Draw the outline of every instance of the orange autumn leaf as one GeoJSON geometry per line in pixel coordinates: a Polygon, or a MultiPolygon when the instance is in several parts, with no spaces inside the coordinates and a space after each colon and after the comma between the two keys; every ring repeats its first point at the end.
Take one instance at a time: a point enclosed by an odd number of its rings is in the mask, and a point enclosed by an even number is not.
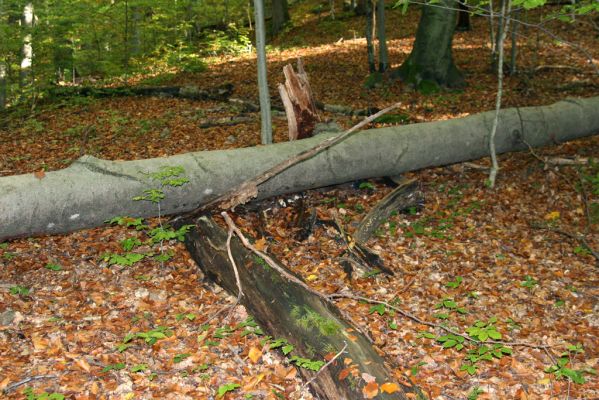
{"type": "Polygon", "coordinates": [[[369,382],[362,390],[363,394],[365,398],[370,399],[375,397],[378,393],[379,389],[379,385],[375,382],[369,382]]]}
{"type": "Polygon", "coordinates": [[[339,380],[343,380],[347,378],[348,377],[350,373],[350,369],[348,368],[346,368],[339,372],[338,378],[339,380]]]}
{"type": "Polygon", "coordinates": [[[249,351],[248,356],[253,363],[257,363],[260,358],[261,358],[262,354],[262,350],[256,347],[252,347],[249,351]]]}
{"type": "Polygon", "coordinates": [[[34,172],[34,177],[40,180],[44,178],[45,176],[45,172],[42,168],[41,170],[34,172]]]}
{"type": "Polygon", "coordinates": [[[254,246],[257,250],[261,251],[265,251],[267,246],[266,239],[265,237],[261,237],[261,238],[256,240],[254,244],[254,246]]]}
{"type": "Polygon", "coordinates": [[[381,391],[386,393],[391,394],[399,390],[399,385],[398,385],[395,383],[388,382],[381,385],[381,391]]]}

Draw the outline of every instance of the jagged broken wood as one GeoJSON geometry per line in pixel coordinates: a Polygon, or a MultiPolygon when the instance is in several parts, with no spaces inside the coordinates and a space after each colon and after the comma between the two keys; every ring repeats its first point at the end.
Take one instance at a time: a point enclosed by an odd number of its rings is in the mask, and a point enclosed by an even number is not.
{"type": "MultiPolygon", "coordinates": [[[[107,219],[124,215],[140,217],[157,216],[157,209],[153,203],[132,201],[133,197],[156,185],[147,174],[166,166],[182,166],[191,182],[180,188],[166,188],[166,198],[161,202],[162,215],[185,213],[212,202],[249,179],[258,176],[291,158],[303,154],[316,145],[332,140],[336,134],[324,134],[308,139],[271,145],[222,151],[199,152],[152,159],[122,162],[102,160],[85,155],[66,169],[46,173],[42,178],[32,173],[15,176],[0,177],[0,241],[15,237],[61,233],[102,225],[107,219]]],[[[256,185],[258,199],[361,179],[401,174],[407,171],[476,159],[489,155],[486,137],[493,115],[488,112],[452,120],[396,126],[364,131],[294,165],[256,185]]],[[[501,111],[496,140],[498,153],[528,149],[526,143],[536,147],[599,134],[599,97],[584,99],[570,99],[547,106],[505,109],[501,111]]]]}
{"type": "Polygon", "coordinates": [[[320,120],[308,78],[303,66],[303,62],[300,57],[297,62],[297,74],[293,69],[292,65],[288,64],[282,69],[285,77],[285,84],[278,84],[278,90],[286,112],[288,123],[288,133],[290,141],[294,140],[303,139],[313,136],[314,129],[316,125],[320,120]]]}
{"type": "Polygon", "coordinates": [[[410,180],[402,183],[387,195],[373,207],[361,221],[353,236],[356,242],[363,244],[366,243],[382,222],[386,221],[390,217],[392,213],[406,209],[410,207],[417,206],[423,202],[423,193],[418,188],[418,183],[414,180],[410,180]]]}
{"type": "MultiPolygon", "coordinates": [[[[310,386],[320,399],[355,399],[364,397],[362,391],[366,383],[362,376],[373,376],[379,385],[386,383],[396,383],[398,390],[391,394],[381,392],[377,398],[384,399],[425,398],[419,390],[405,375],[399,379],[390,369],[381,355],[359,331],[345,321],[340,311],[334,304],[282,275],[260,258],[245,248],[235,237],[231,242],[231,252],[239,271],[239,277],[244,294],[241,298],[241,302],[269,335],[276,338],[285,339],[294,346],[294,355],[313,360],[324,361],[337,354],[346,346],[345,351],[333,362],[317,374],[304,368],[299,369],[307,380],[314,378],[310,386]]],[[[185,244],[193,258],[207,276],[233,295],[237,295],[238,287],[227,251],[227,233],[208,217],[202,216],[196,220],[195,228],[186,236],[185,244]]],[[[182,224],[186,221],[179,220],[176,224],[182,224]]],[[[288,272],[298,280],[298,276],[288,272]]]]}

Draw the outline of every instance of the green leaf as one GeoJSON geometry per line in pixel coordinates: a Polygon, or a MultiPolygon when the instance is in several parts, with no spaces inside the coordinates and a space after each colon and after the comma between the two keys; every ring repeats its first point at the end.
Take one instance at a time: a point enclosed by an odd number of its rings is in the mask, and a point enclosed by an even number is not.
{"type": "Polygon", "coordinates": [[[282,347],[281,350],[282,351],[284,355],[288,355],[290,352],[294,350],[294,346],[290,344],[289,344],[282,347]]]}
{"type": "Polygon", "coordinates": [[[104,373],[108,372],[112,370],[121,370],[125,368],[127,366],[123,363],[118,363],[114,364],[108,365],[101,370],[102,373],[104,373]]]}
{"type": "Polygon", "coordinates": [[[218,397],[222,397],[227,393],[235,390],[240,387],[241,387],[241,385],[236,383],[227,383],[229,384],[222,385],[219,387],[217,393],[218,397]]]}
{"type": "Polygon", "coordinates": [[[371,306],[369,310],[369,314],[372,314],[376,312],[380,315],[384,315],[386,311],[386,308],[384,304],[377,304],[372,306],[371,306]]]}
{"type": "Polygon", "coordinates": [[[142,372],[148,369],[148,365],[146,364],[138,364],[130,368],[132,373],[141,372],[142,372]]]}
{"type": "Polygon", "coordinates": [[[62,269],[61,265],[53,263],[49,263],[45,265],[45,268],[50,270],[53,271],[61,271],[62,269]]]}
{"type": "Polygon", "coordinates": [[[186,359],[187,358],[191,356],[191,354],[189,353],[181,353],[183,354],[178,354],[173,357],[174,364],[175,363],[179,363],[186,359]]]}

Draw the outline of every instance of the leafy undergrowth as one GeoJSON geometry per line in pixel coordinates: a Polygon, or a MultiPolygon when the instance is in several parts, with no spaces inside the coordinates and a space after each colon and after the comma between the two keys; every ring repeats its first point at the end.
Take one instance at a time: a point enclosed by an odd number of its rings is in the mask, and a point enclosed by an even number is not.
{"type": "MultiPolygon", "coordinates": [[[[435,325],[443,325],[485,343],[480,344],[401,316],[390,307],[345,299],[336,301],[360,326],[366,329],[397,370],[409,373],[432,399],[534,399],[599,398],[599,382],[594,373],[599,358],[598,279],[595,261],[581,243],[553,231],[533,228],[533,224],[574,232],[590,229],[589,245],[597,250],[597,192],[576,190],[581,179],[591,188],[598,167],[546,167],[528,152],[501,156],[502,169],[496,191],[484,188],[486,173],[466,163],[407,174],[420,182],[426,199],[423,209],[393,215],[369,243],[396,273],[393,277],[377,274],[349,278],[339,263],[343,245],[336,232],[319,225],[305,242],[295,241],[295,206],[273,206],[263,218],[251,212],[236,214],[236,223],[256,237],[264,235],[263,246],[317,289],[329,294],[349,287],[353,293],[385,302],[435,325]],[[587,196],[588,218],[582,197],[587,196]]],[[[23,239],[0,244],[0,390],[32,377],[6,395],[10,398],[53,399],[150,398],[181,399],[214,398],[311,398],[292,362],[293,353],[281,338],[267,338],[241,306],[218,314],[235,300],[207,282],[178,239],[156,230],[161,221],[116,220],[114,224],[69,235],[23,239]],[[141,231],[117,224],[149,225],[141,231]]],[[[6,175],[65,167],[83,153],[110,159],[148,158],[192,151],[255,145],[259,139],[259,121],[226,128],[199,129],[201,119],[236,115],[219,103],[141,97],[97,100],[77,99],[59,107],[46,106],[26,121],[12,121],[0,133],[0,173],[6,175]]],[[[344,20],[345,26],[314,16],[297,18],[270,55],[271,86],[281,79],[281,66],[299,55],[303,56],[318,100],[360,108],[400,101],[408,122],[448,119],[493,108],[495,80],[486,70],[486,27],[482,20],[474,20],[475,32],[457,34],[455,59],[468,74],[469,88],[460,93],[442,93],[425,97],[405,90],[400,84],[367,92],[361,85],[367,75],[363,39],[354,39],[350,29],[360,32],[357,19],[344,20]]],[[[538,63],[550,65],[562,56],[580,71],[555,69],[529,77],[507,77],[507,105],[545,104],[569,95],[591,95],[598,79],[589,75],[584,59],[542,37],[538,63]],[[559,87],[576,82],[590,83],[563,90],[559,87]]],[[[339,215],[350,233],[368,210],[390,190],[381,180],[306,193],[305,202],[317,208],[319,216],[339,215]]],[[[235,96],[256,100],[252,56],[215,60],[203,75],[176,75],[171,83],[199,83],[206,87],[231,80],[236,86],[235,96]]],[[[413,10],[406,17],[390,14],[390,56],[397,66],[409,51],[416,19],[413,10]]],[[[599,152],[599,137],[542,149],[541,156],[596,156],[599,152]]],[[[569,39],[593,40],[580,25],[559,32],[569,39]]],[[[521,61],[532,67],[532,45],[522,38],[521,61]]],[[[276,140],[285,141],[286,120],[275,117],[276,140]]],[[[356,121],[329,114],[347,127],[356,121]]]]}

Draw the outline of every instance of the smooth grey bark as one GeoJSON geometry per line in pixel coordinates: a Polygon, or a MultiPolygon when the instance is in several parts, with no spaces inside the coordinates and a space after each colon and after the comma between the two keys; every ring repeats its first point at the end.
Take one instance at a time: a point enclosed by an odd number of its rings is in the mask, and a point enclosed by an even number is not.
{"type": "Polygon", "coordinates": [[[376,12],[377,18],[377,34],[379,46],[379,72],[383,73],[387,70],[389,65],[388,56],[388,50],[386,41],[385,22],[385,0],[377,0],[376,12]]]}
{"type": "Polygon", "coordinates": [[[261,116],[261,144],[268,144],[272,143],[272,123],[271,116],[270,97],[267,79],[266,57],[265,40],[264,0],[254,0],[255,23],[257,59],[258,81],[259,97],[261,116]]]}
{"type": "Polygon", "coordinates": [[[272,0],[271,5],[272,19],[271,30],[273,36],[277,34],[282,30],[284,26],[290,19],[288,8],[288,4],[287,0],[272,0]]]}
{"type": "Polygon", "coordinates": [[[465,82],[461,73],[454,64],[452,53],[452,43],[456,22],[456,0],[441,0],[433,4],[423,4],[421,18],[417,30],[412,52],[403,64],[394,72],[393,76],[420,88],[423,82],[431,83],[443,87],[455,88],[464,86],[465,82]]]}
{"type": "MultiPolygon", "coordinates": [[[[146,217],[158,215],[156,206],[147,202],[132,201],[133,197],[156,185],[146,175],[164,166],[182,166],[191,182],[182,187],[166,189],[166,197],[161,204],[162,214],[174,214],[192,210],[208,202],[246,180],[260,174],[278,163],[305,151],[331,136],[324,134],[303,140],[242,149],[190,153],[162,158],[121,162],[106,161],[85,155],[66,169],[47,173],[41,180],[31,174],[0,177],[0,241],[12,237],[59,233],[102,225],[106,219],[125,215],[146,217]]],[[[285,171],[259,186],[258,198],[262,198],[360,179],[396,175],[412,170],[476,159],[489,155],[488,136],[495,114],[491,111],[459,119],[390,127],[359,132],[337,145],[285,171]]],[[[572,99],[541,107],[512,108],[501,110],[495,140],[497,153],[528,149],[523,140],[534,147],[599,134],[599,97],[584,99],[572,99]]]]}

